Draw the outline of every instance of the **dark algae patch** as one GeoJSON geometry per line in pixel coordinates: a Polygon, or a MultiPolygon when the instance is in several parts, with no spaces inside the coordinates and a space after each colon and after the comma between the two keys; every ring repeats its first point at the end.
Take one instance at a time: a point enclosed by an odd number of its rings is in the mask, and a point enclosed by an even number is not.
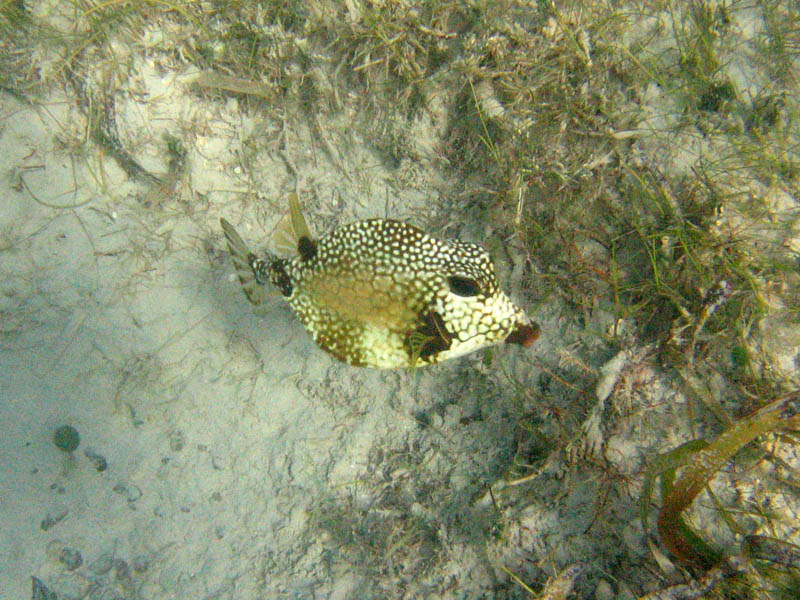
{"type": "Polygon", "coordinates": [[[64,425],[57,428],[54,433],[53,440],[55,445],[61,450],[68,453],[71,453],[79,447],[80,441],[80,437],[77,429],[69,425],[64,425]]]}

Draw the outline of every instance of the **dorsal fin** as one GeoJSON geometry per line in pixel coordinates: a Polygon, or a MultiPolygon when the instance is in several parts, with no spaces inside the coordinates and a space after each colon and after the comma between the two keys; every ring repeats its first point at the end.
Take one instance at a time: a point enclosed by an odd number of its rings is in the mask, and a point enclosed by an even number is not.
{"type": "Polygon", "coordinates": [[[299,240],[303,237],[306,237],[313,241],[313,236],[312,236],[306,221],[302,213],[300,202],[296,193],[290,193],[288,197],[291,220],[292,229],[297,240],[299,240]]]}
{"type": "Polygon", "coordinates": [[[313,238],[303,214],[298,197],[296,193],[290,193],[288,197],[289,211],[278,223],[273,234],[273,246],[276,252],[283,256],[292,256],[301,251],[300,246],[300,240],[304,238],[313,242],[313,238]]]}

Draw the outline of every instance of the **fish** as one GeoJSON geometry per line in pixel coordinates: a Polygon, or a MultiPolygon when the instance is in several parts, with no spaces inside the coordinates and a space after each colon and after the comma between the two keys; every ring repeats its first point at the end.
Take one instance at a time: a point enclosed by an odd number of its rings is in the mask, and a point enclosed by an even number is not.
{"type": "Polygon", "coordinates": [[[478,244],[452,239],[440,239],[407,222],[381,218],[364,219],[340,226],[318,238],[312,236],[295,193],[289,195],[289,213],[277,227],[273,242],[295,254],[287,259],[269,252],[262,258],[253,253],[228,220],[220,219],[234,268],[246,297],[254,306],[264,303],[273,287],[284,297],[315,343],[323,350],[344,363],[359,367],[390,368],[414,368],[433,364],[502,343],[530,347],[540,334],[539,326],[500,289],[490,255],[478,244]]]}

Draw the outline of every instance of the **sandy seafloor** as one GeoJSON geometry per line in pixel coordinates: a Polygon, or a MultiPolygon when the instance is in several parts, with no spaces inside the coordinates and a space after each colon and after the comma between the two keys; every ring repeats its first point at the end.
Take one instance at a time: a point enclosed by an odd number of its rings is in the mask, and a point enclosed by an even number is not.
{"type": "MultiPolygon", "coordinates": [[[[599,309],[589,321],[550,299],[535,308],[516,284],[515,249],[497,261],[501,282],[542,327],[543,335],[532,349],[501,348],[488,368],[480,353],[413,372],[356,369],[339,363],[315,347],[279,295],[256,313],[239,290],[217,222],[223,215],[257,248],[268,247],[270,232],[285,211],[285,195],[296,190],[317,233],[357,218],[384,216],[410,220],[437,234],[497,245],[485,224],[467,221],[446,196],[448,186],[435,149],[443,127],[434,109],[413,131],[418,158],[388,166],[364,139],[348,106],[323,122],[273,122],[230,99],[204,99],[188,86],[197,73],[160,68],[157,54],[132,57],[136,92],[116,98],[120,138],[147,170],[166,173],[163,133],[180,134],[188,150],[187,171],[169,193],[130,180],[114,161],[92,144],[78,144],[87,124],[74,98],[59,91],[35,108],[0,93],[0,456],[0,596],[28,599],[35,576],[60,598],[424,598],[527,597],[500,568],[541,579],[577,562],[586,566],[576,597],[636,597],[655,581],[636,506],[642,468],[647,459],[692,437],[684,420],[670,418],[685,409],[686,397],[636,348],[628,348],[606,388],[621,380],[629,391],[599,453],[630,479],[605,481],[600,470],[572,468],[561,458],[548,462],[524,511],[516,504],[499,519],[485,499],[486,485],[503,478],[510,462],[519,410],[517,385],[540,385],[543,365],[556,369],[574,359],[602,379],[600,367],[618,353],[595,335],[613,322],[599,309]],[[71,457],[54,447],[53,431],[66,423],[78,429],[82,441],[71,457]],[[615,499],[616,508],[597,510],[604,493],[615,499]]],[[[584,406],[560,406],[580,424],[594,405],[594,389],[588,389],[584,406]]]]}
{"type": "MultiPolygon", "coordinates": [[[[242,136],[252,128],[233,103],[178,106],[204,125],[190,153],[189,199],[150,197],[152,191],[129,180],[113,160],[74,156],[58,139],[82,118],[66,96],[33,109],[7,96],[0,97],[3,253],[3,330],[0,420],[3,425],[0,483],[2,507],[0,578],[5,597],[29,597],[33,575],[64,598],[178,598],[371,597],[375,565],[350,565],[346,554],[338,557],[318,522],[330,503],[355,515],[372,510],[381,494],[412,477],[408,470],[423,462],[442,475],[441,485],[452,486],[456,511],[476,488],[458,479],[484,477],[508,446],[499,422],[479,439],[461,440],[442,420],[452,423],[489,400],[466,390],[458,373],[473,371],[481,378],[480,355],[412,372],[357,369],[339,363],[315,347],[279,295],[256,314],[239,290],[217,222],[222,214],[256,245],[267,246],[269,230],[285,211],[285,195],[296,187],[305,196],[317,196],[306,212],[318,230],[359,217],[424,215],[435,189],[393,190],[393,179],[356,139],[342,159],[370,188],[362,193],[323,153],[303,124],[292,127],[291,159],[303,176],[299,183],[275,156],[260,157],[258,173],[243,174],[235,162],[242,136]],[[53,445],[53,431],[66,423],[80,432],[80,447],[69,457],[53,445]],[[429,430],[422,432],[415,413],[444,405],[429,430]],[[243,202],[249,177],[256,178],[261,197],[243,202]],[[108,468],[100,472],[89,456],[105,458],[108,468]],[[80,552],[82,564],[75,568],[73,551],[80,552]]],[[[440,577],[476,578],[476,590],[491,584],[488,566],[467,547],[440,577]]],[[[437,492],[403,507],[430,513],[431,531],[449,507],[437,492]]],[[[514,347],[501,352],[510,362],[526,351],[514,347]]],[[[181,86],[170,74],[164,86],[181,86]]],[[[131,133],[121,119],[121,136],[131,133]]]]}

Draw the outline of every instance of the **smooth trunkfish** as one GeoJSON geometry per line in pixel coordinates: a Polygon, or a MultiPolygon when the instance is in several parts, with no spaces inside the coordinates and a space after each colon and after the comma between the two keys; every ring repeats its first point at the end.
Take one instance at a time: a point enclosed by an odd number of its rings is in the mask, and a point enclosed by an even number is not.
{"type": "Polygon", "coordinates": [[[431,237],[413,225],[390,219],[367,219],[342,226],[314,240],[303,217],[296,194],[289,195],[289,214],[278,227],[274,243],[297,254],[290,259],[271,254],[262,259],[251,252],[228,220],[220,219],[235,269],[247,299],[256,306],[267,298],[269,284],[279,290],[319,347],[349,365],[385,368],[411,368],[431,364],[504,342],[529,347],[539,335],[539,327],[499,289],[489,254],[477,244],[431,237]]]}

